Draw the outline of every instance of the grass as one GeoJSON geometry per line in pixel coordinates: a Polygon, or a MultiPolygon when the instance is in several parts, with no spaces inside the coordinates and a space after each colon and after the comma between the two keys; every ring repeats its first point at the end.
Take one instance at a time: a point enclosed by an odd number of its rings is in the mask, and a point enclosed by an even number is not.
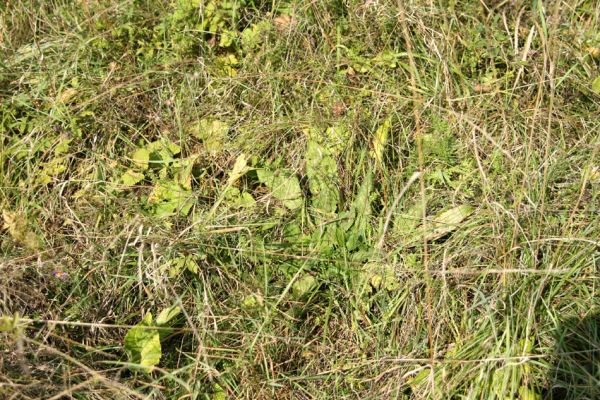
{"type": "Polygon", "coordinates": [[[557,399],[592,399],[600,397],[599,271],[600,253],[600,119],[600,7],[596,1],[411,1],[179,0],[79,1],[10,0],[0,5],[0,204],[4,222],[0,238],[0,397],[8,399],[227,399],[232,398],[557,399]]]}

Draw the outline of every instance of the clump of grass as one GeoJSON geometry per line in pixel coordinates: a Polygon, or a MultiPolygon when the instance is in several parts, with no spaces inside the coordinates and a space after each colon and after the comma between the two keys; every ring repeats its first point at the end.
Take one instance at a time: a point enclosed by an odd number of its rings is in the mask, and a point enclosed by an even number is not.
{"type": "Polygon", "coordinates": [[[209,1],[81,2],[28,0],[0,5],[0,207],[2,211],[0,310],[0,397],[13,398],[491,398],[595,398],[599,384],[597,317],[599,242],[598,90],[599,11],[594,1],[581,0],[569,5],[535,3],[513,8],[508,2],[416,2],[405,9],[392,2],[209,1]]]}

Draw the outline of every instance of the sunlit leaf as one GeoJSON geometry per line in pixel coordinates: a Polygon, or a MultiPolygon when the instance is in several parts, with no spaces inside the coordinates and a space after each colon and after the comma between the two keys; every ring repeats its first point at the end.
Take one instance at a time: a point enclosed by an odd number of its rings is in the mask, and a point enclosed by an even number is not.
{"type": "Polygon", "coordinates": [[[315,278],[312,275],[306,274],[294,282],[292,286],[292,292],[295,298],[299,298],[303,296],[313,290],[316,286],[317,282],[315,278]]]}
{"type": "Polygon", "coordinates": [[[66,104],[70,102],[74,99],[77,94],[77,89],[73,88],[67,88],[58,95],[56,99],[57,103],[64,104],[66,104]]]}
{"type": "Polygon", "coordinates": [[[597,94],[600,94],[600,76],[597,76],[592,83],[592,91],[597,94]]]}
{"type": "Polygon", "coordinates": [[[468,205],[461,205],[445,211],[434,217],[430,228],[433,230],[426,236],[426,240],[434,240],[458,228],[459,224],[467,218],[473,212],[473,208],[468,205]]]}
{"type": "Polygon", "coordinates": [[[298,179],[295,175],[283,170],[276,171],[272,171],[265,169],[258,169],[257,173],[259,181],[267,186],[271,191],[273,197],[282,202],[284,206],[291,210],[299,209],[303,203],[302,193],[298,179]]]}
{"type": "Polygon", "coordinates": [[[164,181],[158,183],[154,188],[149,197],[148,202],[153,208],[154,214],[159,217],[164,217],[171,216],[176,214],[187,215],[192,205],[192,200],[191,191],[188,189],[183,187],[176,182],[170,181],[164,181]]]}
{"type": "Polygon", "coordinates": [[[518,400],[541,400],[543,396],[539,393],[538,393],[533,389],[531,389],[526,386],[520,386],[518,392],[518,396],[519,394],[518,400]]]}
{"type": "Polygon", "coordinates": [[[138,368],[145,372],[151,372],[154,366],[159,363],[162,355],[159,330],[148,328],[153,326],[151,313],[147,313],[141,322],[127,332],[124,339],[124,348],[128,355],[130,362],[138,365],[138,368]]]}
{"type": "Polygon", "coordinates": [[[147,169],[150,158],[150,152],[145,148],[139,148],[133,152],[131,156],[131,158],[136,166],[139,168],[143,169],[147,169]]]}
{"type": "Polygon", "coordinates": [[[198,274],[199,267],[193,256],[187,255],[189,256],[180,256],[173,259],[168,262],[165,267],[168,271],[170,277],[174,277],[178,275],[185,269],[189,271],[194,274],[198,274]]]}
{"type": "Polygon", "coordinates": [[[188,128],[191,135],[201,140],[202,141],[207,152],[214,154],[220,152],[224,149],[224,144],[227,138],[227,133],[229,130],[229,125],[217,119],[211,118],[204,118],[188,128]]]}
{"type": "Polygon", "coordinates": [[[165,309],[160,312],[156,319],[156,324],[160,326],[166,325],[167,324],[181,313],[181,308],[178,306],[174,306],[165,309]]]}
{"type": "Polygon", "coordinates": [[[135,185],[140,182],[144,179],[144,174],[129,169],[121,176],[121,180],[124,185],[127,186],[131,186],[135,185]]]}
{"type": "Polygon", "coordinates": [[[387,118],[381,126],[379,126],[375,133],[372,144],[373,147],[372,154],[375,159],[379,164],[383,164],[383,154],[385,145],[387,142],[391,126],[391,119],[387,118]]]}
{"type": "Polygon", "coordinates": [[[232,185],[234,183],[250,169],[247,165],[247,158],[244,154],[240,154],[236,159],[236,161],[228,179],[228,185],[232,185]]]}
{"type": "Polygon", "coordinates": [[[394,270],[393,265],[389,264],[372,262],[365,264],[361,273],[362,282],[370,284],[371,288],[375,290],[384,289],[388,291],[392,291],[397,290],[400,286],[400,282],[394,270]]]}

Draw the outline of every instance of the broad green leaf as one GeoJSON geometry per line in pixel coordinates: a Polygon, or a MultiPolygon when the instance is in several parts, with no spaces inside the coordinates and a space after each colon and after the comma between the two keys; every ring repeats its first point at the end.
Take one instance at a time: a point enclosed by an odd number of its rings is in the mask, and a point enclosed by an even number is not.
{"type": "Polygon", "coordinates": [[[473,212],[473,208],[468,205],[461,205],[445,211],[437,215],[433,220],[431,227],[432,231],[426,236],[426,241],[434,240],[456,229],[462,221],[463,222],[473,212]]]}
{"type": "Polygon", "coordinates": [[[132,169],[128,169],[121,177],[121,182],[126,186],[131,186],[135,185],[144,179],[144,175],[145,174],[134,171],[132,169]]]}
{"type": "Polygon", "coordinates": [[[236,76],[238,71],[234,68],[240,63],[234,54],[230,53],[215,57],[215,66],[219,68],[218,72],[222,72],[224,76],[232,77],[236,76]]]}
{"type": "Polygon", "coordinates": [[[149,161],[149,165],[155,168],[161,168],[174,161],[174,157],[180,153],[181,149],[179,146],[174,143],[167,140],[158,140],[148,144],[146,147],[150,154],[149,161]]]}
{"type": "Polygon", "coordinates": [[[284,206],[291,210],[299,209],[303,203],[302,193],[298,179],[295,175],[283,170],[279,170],[274,172],[266,169],[260,169],[256,171],[259,181],[267,186],[271,191],[273,197],[282,202],[284,206]]]}
{"type": "Polygon", "coordinates": [[[303,131],[307,136],[310,141],[316,142],[330,152],[332,156],[337,155],[346,147],[349,140],[351,132],[346,125],[342,124],[328,127],[325,131],[321,129],[313,127],[303,129],[303,131]]]}
{"type": "Polygon", "coordinates": [[[309,181],[309,186],[312,196],[311,201],[314,208],[321,212],[333,214],[337,209],[339,201],[339,192],[337,186],[339,180],[337,167],[337,163],[328,150],[316,142],[312,140],[308,142],[306,154],[306,171],[309,181]]]}
{"type": "Polygon", "coordinates": [[[311,275],[307,274],[295,281],[292,287],[292,293],[295,298],[299,298],[303,296],[311,291],[316,287],[317,283],[316,279],[311,275]]]}
{"type": "Polygon", "coordinates": [[[237,32],[229,30],[226,30],[221,33],[219,43],[219,47],[224,47],[222,48],[230,47],[233,43],[236,38],[237,34],[237,32]]]}
{"type": "Polygon", "coordinates": [[[191,190],[185,188],[173,181],[165,181],[157,184],[154,188],[148,199],[148,203],[152,206],[153,212],[157,217],[166,217],[176,214],[187,215],[192,205],[192,201],[191,190]]]}
{"type": "Polygon", "coordinates": [[[375,159],[379,164],[383,164],[383,154],[385,145],[386,145],[391,127],[391,118],[387,118],[381,126],[379,126],[375,133],[372,144],[373,147],[372,154],[375,159]]]}
{"type": "Polygon", "coordinates": [[[43,184],[47,184],[52,182],[52,178],[62,173],[67,170],[67,156],[61,157],[56,157],[47,162],[42,164],[42,169],[39,173],[36,179],[36,183],[43,184]]]}
{"type": "Polygon", "coordinates": [[[150,158],[150,152],[145,148],[139,148],[133,152],[131,156],[131,158],[136,166],[139,168],[144,170],[148,168],[148,166],[150,158]]]}
{"type": "Polygon", "coordinates": [[[124,341],[124,348],[128,355],[130,362],[138,365],[141,370],[148,373],[152,371],[154,366],[159,363],[162,353],[159,330],[147,328],[153,326],[152,319],[152,314],[148,313],[139,324],[129,330],[125,336],[124,341]]]}
{"type": "Polygon", "coordinates": [[[212,399],[210,400],[225,400],[227,399],[227,395],[226,393],[219,384],[215,383],[213,386],[213,390],[212,399]]]}
{"type": "Polygon", "coordinates": [[[158,327],[163,328],[158,330],[160,340],[162,341],[168,338],[174,331],[174,329],[163,329],[169,327],[174,318],[176,318],[181,312],[181,308],[178,306],[173,306],[164,309],[160,312],[156,319],[155,325],[158,327]]]}
{"type": "Polygon", "coordinates": [[[600,76],[597,76],[592,83],[592,91],[596,93],[596,94],[600,94],[600,76]]]}
{"type": "Polygon", "coordinates": [[[192,173],[195,161],[196,161],[196,156],[194,156],[184,159],[176,160],[173,164],[171,170],[175,171],[174,172],[174,176],[175,180],[183,189],[187,190],[191,190],[192,182],[192,173]]]}
{"type": "Polygon", "coordinates": [[[181,149],[178,145],[168,140],[158,140],[147,144],[146,149],[152,153],[153,152],[167,151],[172,155],[176,155],[180,153],[181,149]]]}

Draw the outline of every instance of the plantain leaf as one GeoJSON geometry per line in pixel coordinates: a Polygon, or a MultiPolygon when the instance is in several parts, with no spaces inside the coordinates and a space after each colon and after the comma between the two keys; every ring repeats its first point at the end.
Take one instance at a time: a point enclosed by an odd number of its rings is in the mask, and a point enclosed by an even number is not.
{"type": "Polygon", "coordinates": [[[468,205],[461,205],[445,211],[437,215],[434,219],[432,225],[432,230],[426,237],[426,241],[435,240],[455,230],[463,220],[464,221],[473,211],[472,207],[468,205]]]}

